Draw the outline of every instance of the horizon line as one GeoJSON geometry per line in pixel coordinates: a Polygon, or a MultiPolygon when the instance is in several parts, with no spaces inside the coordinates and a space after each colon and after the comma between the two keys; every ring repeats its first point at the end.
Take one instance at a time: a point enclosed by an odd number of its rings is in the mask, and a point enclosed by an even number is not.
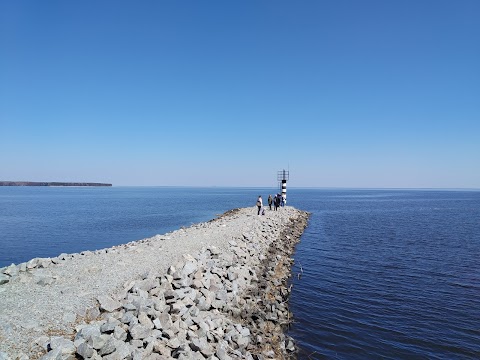
{"type": "MultiPolygon", "coordinates": [[[[474,190],[479,191],[480,187],[476,188],[472,187],[331,187],[327,186],[323,187],[311,186],[291,186],[287,189],[313,189],[336,190],[474,190]]],[[[176,188],[243,188],[248,189],[271,188],[276,188],[278,187],[266,186],[241,186],[219,185],[112,185],[112,187],[153,187],[176,188]]]]}

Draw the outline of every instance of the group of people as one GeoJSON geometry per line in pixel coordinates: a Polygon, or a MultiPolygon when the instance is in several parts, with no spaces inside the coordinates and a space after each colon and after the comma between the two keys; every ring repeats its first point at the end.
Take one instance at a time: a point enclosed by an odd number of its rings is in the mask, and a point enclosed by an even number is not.
{"type": "MultiPolygon", "coordinates": [[[[276,194],[275,196],[269,195],[268,200],[269,209],[272,210],[272,205],[274,206],[274,210],[277,211],[279,207],[282,207],[286,205],[286,197],[280,194],[276,194]]],[[[259,195],[256,204],[258,208],[258,215],[262,214],[263,215],[265,214],[265,210],[263,207],[263,201],[261,195],[259,195]]]]}

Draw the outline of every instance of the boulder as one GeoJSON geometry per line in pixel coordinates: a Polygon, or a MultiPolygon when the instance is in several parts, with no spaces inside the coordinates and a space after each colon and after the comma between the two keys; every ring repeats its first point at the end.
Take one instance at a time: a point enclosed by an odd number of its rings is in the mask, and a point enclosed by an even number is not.
{"type": "Polygon", "coordinates": [[[152,329],[154,328],[154,324],[145,312],[141,312],[138,316],[139,323],[144,326],[150,329],[152,329]]]}
{"type": "Polygon", "coordinates": [[[0,285],[2,285],[8,283],[10,280],[10,276],[9,276],[5,274],[0,274],[0,285]]]}
{"type": "Polygon", "coordinates": [[[52,350],[60,349],[62,355],[73,354],[75,354],[76,350],[76,348],[74,344],[71,340],[66,339],[63,337],[52,337],[50,341],[50,346],[52,350]]]}
{"type": "Polygon", "coordinates": [[[122,307],[122,305],[119,301],[115,300],[109,296],[105,295],[100,295],[97,299],[100,304],[100,308],[105,311],[108,312],[112,312],[122,307]]]}
{"type": "Polygon", "coordinates": [[[4,267],[3,273],[11,276],[12,277],[16,276],[18,275],[20,270],[18,265],[12,264],[11,265],[5,268],[4,267]]]}
{"type": "Polygon", "coordinates": [[[94,354],[95,352],[93,348],[89,345],[85,343],[81,343],[77,348],[76,353],[85,359],[91,358],[94,354]]]}
{"type": "Polygon", "coordinates": [[[188,276],[193,273],[197,270],[197,265],[196,261],[187,261],[182,270],[183,277],[184,276],[188,276]]]}
{"type": "Polygon", "coordinates": [[[103,346],[99,349],[98,354],[102,356],[107,355],[113,353],[116,349],[116,342],[114,337],[113,336],[109,336],[106,340],[103,346]]]}
{"type": "Polygon", "coordinates": [[[151,334],[151,329],[145,326],[140,324],[137,324],[132,326],[129,330],[131,335],[133,339],[144,339],[150,336],[151,334]]]}
{"type": "Polygon", "coordinates": [[[101,333],[99,324],[91,324],[89,325],[83,325],[78,328],[77,333],[75,339],[83,339],[87,341],[93,336],[100,336],[101,333]]]}
{"type": "Polygon", "coordinates": [[[127,338],[127,333],[122,327],[118,326],[116,326],[113,333],[114,338],[121,341],[125,341],[127,338]]]}
{"type": "Polygon", "coordinates": [[[26,263],[27,270],[28,269],[32,269],[37,267],[39,260],[39,258],[35,258],[33,259],[32,259],[26,263]]]}

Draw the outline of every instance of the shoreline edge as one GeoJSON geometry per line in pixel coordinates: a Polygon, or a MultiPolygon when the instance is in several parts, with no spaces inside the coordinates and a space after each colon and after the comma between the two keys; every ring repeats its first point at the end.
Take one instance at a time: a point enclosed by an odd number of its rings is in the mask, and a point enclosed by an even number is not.
{"type": "MultiPolygon", "coordinates": [[[[100,359],[197,359],[226,360],[239,358],[248,359],[295,359],[296,349],[293,340],[285,336],[284,331],[293,318],[288,308],[289,286],[294,249],[308,223],[309,213],[288,206],[276,212],[268,211],[266,216],[256,216],[251,208],[233,209],[208,222],[197,224],[166,234],[99,251],[105,256],[114,256],[118,251],[123,259],[128,259],[132,249],[142,252],[144,246],[153,251],[158,244],[170,241],[182,245],[182,239],[191,243],[193,238],[202,245],[200,251],[192,254],[184,253],[176,257],[166,257],[176,261],[162,262],[164,270],[132,274],[129,279],[109,293],[97,293],[91,306],[76,312],[75,320],[70,323],[72,331],[52,331],[29,342],[29,349],[9,354],[0,346],[1,359],[100,359]],[[208,239],[217,236],[219,243],[209,244],[208,239]]],[[[54,274],[50,279],[44,270],[57,267],[64,272],[76,259],[95,258],[96,251],[70,255],[62,254],[61,259],[47,260],[34,258],[29,262],[0,269],[0,273],[12,280],[0,285],[0,297],[9,291],[3,287],[33,283],[53,292],[58,282],[54,274]]],[[[161,245],[157,250],[166,252],[161,245]]]]}

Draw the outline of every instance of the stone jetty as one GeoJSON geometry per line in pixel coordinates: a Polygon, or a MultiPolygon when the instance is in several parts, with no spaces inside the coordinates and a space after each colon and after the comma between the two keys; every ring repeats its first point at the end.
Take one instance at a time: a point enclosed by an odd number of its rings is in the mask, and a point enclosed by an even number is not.
{"type": "Polygon", "coordinates": [[[307,224],[309,214],[288,206],[261,216],[256,215],[256,207],[231,210],[213,220],[169,233],[111,248],[77,254],[62,254],[56,258],[38,259],[0,269],[0,358],[5,359],[172,359],[286,359],[295,357],[295,343],[283,334],[292,317],[288,307],[290,272],[294,248],[307,224]]]}

